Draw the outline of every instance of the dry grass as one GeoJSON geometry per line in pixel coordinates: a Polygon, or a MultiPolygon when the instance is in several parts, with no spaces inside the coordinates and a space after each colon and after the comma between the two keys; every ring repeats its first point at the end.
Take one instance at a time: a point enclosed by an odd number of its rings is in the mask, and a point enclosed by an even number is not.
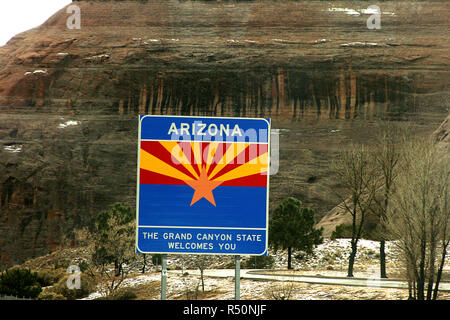
{"type": "Polygon", "coordinates": [[[133,291],[136,295],[136,300],[152,300],[159,299],[160,297],[160,281],[155,281],[148,283],[137,286],[137,287],[133,288],[133,291]]]}

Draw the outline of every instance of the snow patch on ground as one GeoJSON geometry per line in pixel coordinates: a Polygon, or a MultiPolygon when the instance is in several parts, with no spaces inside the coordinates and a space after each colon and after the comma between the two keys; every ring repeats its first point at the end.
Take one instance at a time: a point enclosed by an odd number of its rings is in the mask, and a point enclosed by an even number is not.
{"type": "Polygon", "coordinates": [[[145,45],[154,44],[161,44],[161,40],[157,39],[147,39],[149,40],[145,41],[144,42],[145,45]]]}
{"type": "Polygon", "coordinates": [[[332,8],[328,8],[327,11],[332,12],[342,12],[348,15],[356,16],[360,16],[362,14],[368,15],[379,14],[386,15],[395,16],[395,12],[381,12],[376,8],[370,8],[357,10],[349,8],[345,8],[333,7],[332,8]]]}
{"type": "Polygon", "coordinates": [[[319,39],[314,41],[313,44],[319,44],[328,42],[331,41],[324,38],[323,39],[319,39]]]}
{"type": "Polygon", "coordinates": [[[45,74],[49,73],[45,70],[37,70],[33,71],[33,74],[45,74]]]}
{"type": "MultiPolygon", "coordinates": [[[[345,277],[349,254],[351,250],[350,239],[324,239],[324,242],[316,247],[313,254],[308,255],[300,251],[293,251],[292,258],[292,265],[296,272],[304,276],[330,276],[345,277]]],[[[347,287],[349,286],[295,283],[290,299],[304,300],[345,299],[407,299],[407,290],[372,287],[347,287]]],[[[192,298],[196,291],[202,291],[198,268],[198,255],[168,255],[168,267],[167,294],[168,300],[192,298]],[[169,270],[180,270],[175,272],[169,270]]],[[[358,243],[358,249],[355,264],[355,277],[367,278],[368,283],[379,279],[379,241],[360,239],[358,243]]],[[[257,281],[243,278],[240,285],[241,289],[241,299],[273,299],[272,293],[286,292],[286,288],[290,286],[292,282],[284,281],[257,281]]],[[[234,299],[234,280],[233,276],[223,277],[204,277],[205,290],[210,293],[200,299],[230,300],[234,299]]],[[[122,288],[134,288],[154,282],[158,285],[161,278],[161,266],[147,265],[145,274],[141,274],[142,266],[136,266],[122,284],[122,288]]],[[[218,273],[223,272],[216,269],[226,269],[231,272],[234,267],[234,256],[212,256],[206,255],[208,268],[218,273]]],[[[276,260],[273,269],[278,269],[277,273],[283,274],[288,273],[287,266],[287,250],[280,250],[276,252],[269,250],[269,254],[276,260]]],[[[386,241],[386,251],[388,266],[388,273],[395,271],[399,260],[395,248],[395,241],[386,241]]],[[[106,296],[99,286],[96,291],[82,300],[91,300],[106,296]]],[[[159,299],[159,293],[153,293],[148,299],[159,299]]],[[[252,257],[242,256],[241,263],[252,257]]],[[[446,270],[450,267],[446,265],[446,270]]]]}
{"type": "MultiPolygon", "coordinates": [[[[348,263],[348,259],[351,251],[350,239],[335,239],[337,240],[324,239],[324,242],[316,247],[312,255],[307,255],[302,252],[293,251],[292,258],[292,268],[299,270],[322,270],[326,269],[333,270],[345,270],[348,263]]],[[[358,242],[358,248],[355,262],[355,266],[363,266],[366,264],[377,263],[379,255],[379,242],[370,240],[360,239],[358,242]]],[[[269,249],[269,254],[273,254],[275,261],[275,269],[286,269],[288,256],[286,252],[271,253],[269,249]]],[[[385,247],[386,255],[394,256],[394,242],[388,241],[385,247]]]]}
{"type": "Polygon", "coordinates": [[[14,153],[18,153],[22,152],[23,148],[23,145],[7,145],[9,146],[4,146],[3,149],[7,152],[14,153]]]}
{"type": "Polygon", "coordinates": [[[44,75],[48,74],[48,71],[46,70],[35,70],[32,72],[25,72],[24,74],[25,76],[34,75],[44,75]]]}
{"type": "Polygon", "coordinates": [[[333,8],[328,8],[328,11],[331,12],[343,12],[349,15],[353,15],[357,16],[361,15],[359,14],[361,13],[353,9],[347,8],[341,8],[331,7],[333,8]]]}
{"type": "MultiPolygon", "coordinates": [[[[161,275],[159,273],[155,273],[153,274],[147,274],[134,277],[125,279],[121,284],[121,288],[134,287],[148,283],[154,281],[158,281],[161,279],[161,275]]],[[[105,293],[100,290],[90,294],[90,295],[84,298],[80,299],[81,300],[94,300],[103,297],[105,297],[105,293]]]]}
{"type": "Polygon", "coordinates": [[[376,47],[380,45],[378,43],[366,42],[361,42],[358,41],[354,42],[346,43],[339,45],[342,47],[376,47]]]}
{"type": "Polygon", "coordinates": [[[70,126],[74,126],[79,125],[79,122],[77,121],[69,120],[64,123],[60,123],[58,127],[58,128],[62,129],[70,126]]]}

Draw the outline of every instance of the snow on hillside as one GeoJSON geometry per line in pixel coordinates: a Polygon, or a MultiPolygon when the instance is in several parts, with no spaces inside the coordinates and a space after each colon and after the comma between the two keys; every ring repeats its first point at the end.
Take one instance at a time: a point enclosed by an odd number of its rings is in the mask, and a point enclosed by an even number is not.
{"type": "MultiPolygon", "coordinates": [[[[316,247],[312,255],[307,255],[303,252],[293,250],[292,255],[292,268],[300,270],[307,270],[333,268],[345,267],[351,250],[350,245],[350,239],[338,239],[334,240],[324,239],[324,242],[316,247]]],[[[358,243],[358,249],[355,264],[365,264],[376,263],[379,258],[379,242],[370,240],[361,239],[358,243]]],[[[168,269],[196,269],[198,264],[198,256],[186,255],[168,255],[168,269]]],[[[207,255],[208,263],[208,268],[215,269],[234,268],[234,256],[211,256],[207,255]]],[[[274,269],[286,269],[288,257],[287,250],[279,250],[276,252],[270,249],[268,255],[273,256],[275,260],[274,269]]],[[[395,253],[393,242],[386,242],[386,251],[387,257],[397,260],[395,253]]],[[[241,264],[252,258],[249,256],[242,256],[241,264]]]]}
{"type": "MultiPolygon", "coordinates": [[[[312,255],[305,255],[301,252],[295,250],[292,255],[292,265],[294,269],[314,274],[320,273],[332,276],[345,276],[350,250],[350,239],[339,239],[333,240],[325,239],[323,243],[317,246],[312,255]]],[[[360,240],[358,244],[358,251],[355,263],[355,276],[374,276],[378,273],[379,245],[378,241],[360,240]]],[[[169,275],[168,292],[181,299],[188,288],[195,288],[199,283],[198,277],[185,273],[185,276],[169,275]]],[[[133,274],[123,282],[122,287],[134,287],[160,280],[160,267],[151,265],[146,268],[148,274],[141,274],[139,269],[134,270],[133,274]]],[[[198,269],[199,256],[185,255],[168,255],[168,270],[187,270],[198,269]]],[[[234,256],[205,256],[208,261],[207,265],[209,269],[234,269],[234,256]]],[[[251,285],[252,281],[248,280],[241,285],[241,291],[243,295],[260,297],[270,288],[270,284],[259,282],[257,286],[251,285]]],[[[215,278],[205,281],[205,291],[220,291],[223,287],[232,287],[234,279],[224,279],[215,278]]],[[[269,251],[269,255],[275,258],[274,269],[282,270],[287,268],[287,250],[278,250],[277,252],[269,251]]],[[[395,265],[397,261],[393,242],[386,242],[387,265],[395,265]]],[[[100,291],[89,294],[86,300],[90,300],[105,296],[100,291]]],[[[216,297],[227,299],[232,299],[232,291],[216,297]]],[[[309,299],[309,295],[306,293],[298,298],[309,299]]],[[[249,256],[242,256],[243,262],[250,258],[249,256]]]]}
{"type": "MultiPolygon", "coordinates": [[[[309,256],[304,256],[301,260],[301,253],[294,252],[293,255],[292,265],[294,269],[305,270],[310,270],[327,268],[332,269],[340,268],[342,269],[346,267],[351,250],[350,243],[350,239],[335,239],[337,240],[324,239],[324,242],[316,247],[313,254],[309,256]]],[[[358,241],[358,249],[355,264],[356,266],[366,264],[376,263],[379,258],[379,241],[366,240],[362,239],[358,241]]],[[[287,253],[278,252],[275,256],[276,258],[276,268],[282,269],[287,267],[287,253]]],[[[386,242],[386,253],[388,257],[396,258],[393,242],[386,242]]]]}

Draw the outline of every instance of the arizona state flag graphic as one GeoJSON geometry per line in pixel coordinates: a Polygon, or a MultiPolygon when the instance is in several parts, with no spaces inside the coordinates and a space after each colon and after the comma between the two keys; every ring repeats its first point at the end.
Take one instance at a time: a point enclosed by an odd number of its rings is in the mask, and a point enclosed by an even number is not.
{"type": "Polygon", "coordinates": [[[140,116],[140,134],[138,154],[137,237],[137,252],[148,253],[199,253],[222,254],[266,254],[267,246],[267,223],[269,168],[269,149],[270,123],[267,119],[140,116]]]}

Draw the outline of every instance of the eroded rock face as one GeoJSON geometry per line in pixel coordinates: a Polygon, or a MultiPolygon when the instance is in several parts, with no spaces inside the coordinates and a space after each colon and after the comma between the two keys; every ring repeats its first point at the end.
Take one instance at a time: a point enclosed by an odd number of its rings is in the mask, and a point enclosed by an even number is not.
{"type": "Polygon", "coordinates": [[[280,129],[280,166],[278,174],[271,178],[271,207],[287,196],[295,196],[318,210],[318,218],[337,204],[336,186],[328,166],[338,151],[351,141],[368,142],[373,135],[374,123],[380,119],[416,122],[418,131],[429,135],[448,113],[448,42],[444,33],[449,9],[439,3],[415,3],[383,2],[382,29],[371,32],[366,26],[367,14],[358,8],[367,7],[367,3],[333,3],[333,8],[322,2],[250,2],[232,3],[169,1],[75,2],[81,9],[82,24],[80,30],[70,30],[65,26],[68,15],[63,8],[40,27],[18,35],[0,50],[0,233],[1,263],[8,264],[19,262],[28,257],[44,253],[58,245],[60,237],[77,227],[91,224],[96,213],[118,200],[134,207],[136,184],[137,114],[150,114],[259,117],[272,117],[274,128],[280,129]],[[353,7],[360,15],[332,9],[353,7]]]}

